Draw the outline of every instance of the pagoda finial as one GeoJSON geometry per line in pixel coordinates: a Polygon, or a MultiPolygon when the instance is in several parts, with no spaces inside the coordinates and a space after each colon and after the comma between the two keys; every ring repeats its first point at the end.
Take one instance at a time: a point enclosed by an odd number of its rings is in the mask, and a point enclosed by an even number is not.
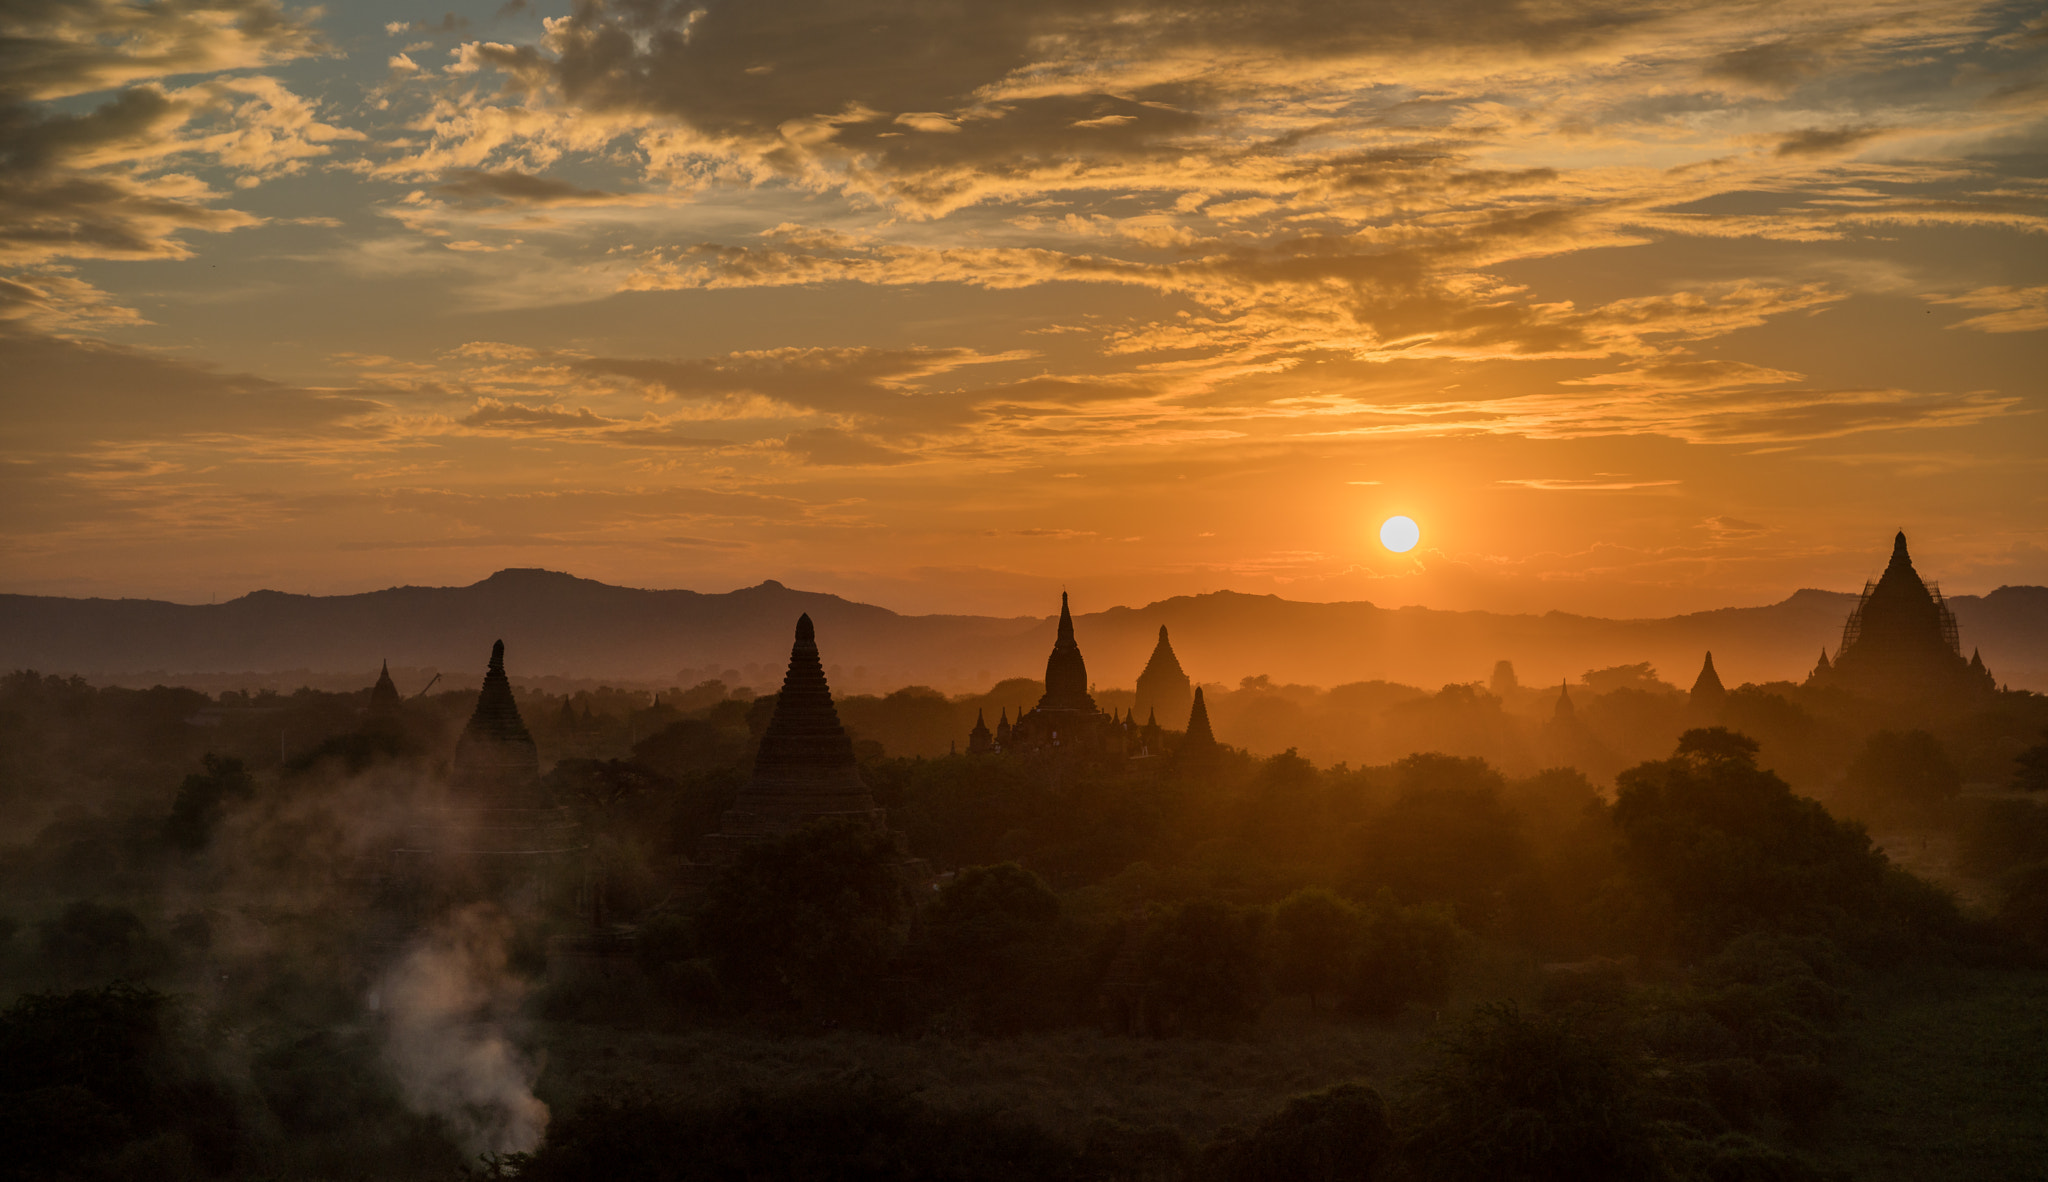
{"type": "Polygon", "coordinates": [[[1074,629],[1069,607],[1068,593],[1063,590],[1062,595],[1062,608],[1058,627],[1057,642],[1072,643],[1074,639],[1074,629]]]}
{"type": "Polygon", "coordinates": [[[501,639],[494,642],[492,653],[488,668],[489,670],[502,672],[504,665],[504,643],[501,639]]]}
{"type": "Polygon", "coordinates": [[[809,644],[815,647],[815,629],[812,621],[807,612],[799,615],[795,631],[795,639],[798,644],[809,644]]]}

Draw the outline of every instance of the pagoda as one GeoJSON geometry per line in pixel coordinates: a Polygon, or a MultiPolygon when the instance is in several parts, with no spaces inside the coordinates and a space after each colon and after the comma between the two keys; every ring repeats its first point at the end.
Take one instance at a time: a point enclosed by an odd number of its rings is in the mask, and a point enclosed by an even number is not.
{"type": "Polygon", "coordinates": [[[1169,641],[1167,627],[1162,624],[1159,629],[1157,643],[1146,666],[1137,679],[1133,712],[1145,711],[1152,716],[1162,711],[1170,718],[1180,717],[1190,709],[1192,700],[1192,683],[1180,664],[1169,641]]]}
{"type": "Polygon", "coordinates": [[[1711,651],[1705,653],[1702,667],[1688,695],[1688,715],[1691,721],[1701,725],[1717,724],[1720,720],[1729,695],[1715,668],[1711,651]]]}
{"type": "Polygon", "coordinates": [[[1193,694],[1189,719],[1184,737],[1174,754],[1175,764],[1186,770],[1205,770],[1214,764],[1223,749],[1213,735],[1202,689],[1196,686],[1193,694]]]}
{"type": "MultiPolygon", "coordinates": [[[[685,887],[702,887],[750,845],[780,838],[818,820],[840,819],[886,831],[886,813],[875,802],[858,769],[852,743],[839,720],[823,668],[812,621],[806,613],[799,618],[785,680],[760,743],[751,779],[722,817],[720,829],[702,838],[695,860],[682,868],[685,887]]],[[[923,864],[904,855],[901,868],[907,878],[924,874],[923,864]]],[[[901,835],[891,832],[900,854],[906,846],[901,835]]]]}
{"type": "Polygon", "coordinates": [[[457,742],[443,798],[416,811],[393,855],[393,880],[415,922],[440,902],[490,897],[516,911],[542,907],[555,895],[577,890],[586,843],[571,809],[551,804],[541,784],[537,749],[519,713],[504,666],[504,643],[496,641],[474,711],[457,742]]]}
{"type": "Polygon", "coordinates": [[[1005,750],[1014,753],[1054,753],[1073,758],[1123,758],[1127,729],[1098,708],[1090,692],[1085,662],[1077,642],[1068,597],[1064,591],[1055,642],[1047,662],[1044,693],[1034,708],[1021,714],[1012,726],[1005,750]]]}
{"type": "Polygon", "coordinates": [[[1978,656],[1974,664],[1961,656],[1958,625],[1939,588],[1925,583],[1912,565],[1904,532],[1897,533],[1890,561],[1879,579],[1868,583],[1846,621],[1832,663],[1817,666],[1806,684],[1839,688],[1864,697],[1898,700],[1925,699],[1983,692],[1995,684],[1978,656]]]}

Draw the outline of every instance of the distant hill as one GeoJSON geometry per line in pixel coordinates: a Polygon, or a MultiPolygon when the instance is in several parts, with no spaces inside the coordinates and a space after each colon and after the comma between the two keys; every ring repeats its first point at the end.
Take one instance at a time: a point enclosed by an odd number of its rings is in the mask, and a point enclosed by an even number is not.
{"type": "MultiPolygon", "coordinates": [[[[623,588],[545,570],[512,568],[465,588],[403,587],[331,598],[260,591],[218,605],[0,595],[0,669],[30,668],[106,681],[218,682],[217,674],[302,672],[315,683],[367,682],[383,659],[400,669],[445,671],[452,688],[480,675],[493,640],[503,638],[514,677],[564,676],[667,685],[736,672],[759,691],[775,688],[798,613],[812,614],[828,666],[842,689],[883,690],[920,682],[951,690],[984,689],[998,678],[1041,675],[1054,619],[908,615],[772,582],[723,594],[623,588]]],[[[1566,614],[1521,615],[1301,602],[1225,591],[1077,615],[1077,630],[1093,681],[1104,686],[1131,686],[1164,623],[1184,666],[1199,681],[1231,683],[1250,674],[1324,686],[1379,678],[1427,687],[1486,678],[1497,659],[1510,659],[1527,685],[1647,659],[1671,682],[1688,686],[1707,649],[1729,683],[1804,677],[1824,645],[1833,649],[1854,595],[1805,589],[1776,604],[1654,619],[1612,620],[1566,614]]],[[[2003,587],[1988,595],[1953,597],[1966,651],[1979,646],[1994,673],[2013,686],[2048,691],[2048,587],[2003,587]]]]}

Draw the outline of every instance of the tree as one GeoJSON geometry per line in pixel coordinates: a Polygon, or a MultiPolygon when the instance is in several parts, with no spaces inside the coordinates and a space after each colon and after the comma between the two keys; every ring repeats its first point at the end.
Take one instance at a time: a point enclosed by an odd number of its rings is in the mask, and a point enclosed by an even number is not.
{"type": "Polygon", "coordinates": [[[241,1124],[229,1095],[201,1070],[201,1057],[183,1041],[172,999],[153,990],[117,983],[95,990],[25,995],[0,1015],[0,1135],[7,1147],[0,1178],[108,1177],[111,1161],[123,1148],[170,1129],[181,1134],[192,1160],[150,1162],[167,1174],[222,1173],[233,1165],[242,1141],[241,1124]]]}
{"type": "Polygon", "coordinates": [[[150,936],[141,919],[130,909],[80,899],[68,905],[57,917],[38,923],[39,944],[44,957],[57,969],[74,978],[143,977],[163,967],[169,958],[168,948],[150,936]]]}
{"type": "Polygon", "coordinates": [[[1440,1004],[1448,997],[1451,971],[1461,934],[1447,907],[1440,905],[1400,906],[1391,896],[1383,895],[1361,910],[1360,941],[1345,984],[1344,1008],[1367,1017],[1384,1019],[1396,1016],[1410,1003],[1440,1004]]]}
{"type": "Polygon", "coordinates": [[[2019,753],[2015,758],[2016,767],[2014,779],[2015,788],[2031,792],[2048,791],[2048,732],[2044,732],[2043,741],[2019,753]]]}
{"type": "Polygon", "coordinates": [[[972,1006],[981,1025],[1010,1030],[1030,1023],[1035,1011],[1042,1014],[1055,983],[1048,979],[1061,912],[1060,900],[1037,876],[1013,863],[966,868],[945,885],[923,917],[937,976],[954,993],[972,1006]]]}
{"type": "Polygon", "coordinates": [[[1431,754],[1411,756],[1395,765],[1402,787],[1401,796],[1363,829],[1356,885],[1364,895],[1384,887],[1404,902],[1448,902],[1454,906],[1460,923],[1477,930],[1505,912],[1504,883],[1527,866],[1527,852],[1520,819],[1502,800],[1503,778],[1483,761],[1431,754]]]}
{"type": "Polygon", "coordinates": [[[1486,1006],[1462,1028],[1439,1044],[1439,1060],[1416,1077],[1400,1105],[1404,1156],[1431,1182],[1642,1182],[1667,1176],[1658,1158],[1653,1125],[1641,1108],[1639,1083],[1629,1061],[1606,1039],[1592,1037],[1562,1020],[1524,1013],[1510,1003],[1486,1006]]]}
{"type": "Polygon", "coordinates": [[[1749,930],[1821,931],[1845,922],[1866,924],[1879,920],[1889,894],[1888,862],[1858,825],[1837,821],[1816,801],[1795,795],[1775,774],[1755,766],[1756,743],[1739,733],[1715,728],[1685,732],[1672,759],[1639,765],[1620,774],[1613,816],[1623,838],[1624,862],[1637,883],[1669,907],[1686,937],[1702,948],[1714,948],[1733,935],[1749,930]]]}
{"type": "Polygon", "coordinates": [[[1359,952],[1362,922],[1357,908],[1325,888],[1306,888],[1287,897],[1274,907],[1272,923],[1274,983],[1281,992],[1306,994],[1313,1010],[1321,996],[1335,993],[1350,976],[1359,952]]]}
{"type": "Polygon", "coordinates": [[[1206,1152],[1208,1173],[1220,1182],[1362,1182],[1373,1177],[1390,1149],[1392,1138],[1384,1102],[1375,1090],[1354,1082],[1296,1098],[1247,1134],[1222,1138],[1206,1152]]]}
{"type": "Polygon", "coordinates": [[[1235,908],[1216,900],[1199,899],[1185,902],[1164,915],[1146,935],[1141,954],[1142,970],[1154,1016],[1162,1030],[1216,1036],[1233,1034],[1255,1023],[1264,1002],[1263,913],[1235,908]]]}
{"type": "Polygon", "coordinates": [[[782,839],[748,849],[712,883],[698,917],[697,936],[729,994],[744,1006],[797,1006],[823,1016],[849,1013],[868,999],[900,942],[899,925],[909,903],[894,866],[899,858],[888,833],[844,819],[817,821],[782,839]]]}
{"type": "Polygon", "coordinates": [[[198,852],[209,846],[229,801],[250,799],[254,794],[254,783],[241,759],[208,753],[202,758],[203,771],[187,775],[179,788],[166,824],[166,838],[174,847],[190,853],[198,852]]]}
{"type": "Polygon", "coordinates": [[[1844,787],[1850,800],[1874,818],[1926,823],[1938,819],[1944,806],[1960,795],[1962,777],[1938,739],[1924,730],[1898,731],[1887,729],[1873,734],[1847,770],[1844,787]]]}

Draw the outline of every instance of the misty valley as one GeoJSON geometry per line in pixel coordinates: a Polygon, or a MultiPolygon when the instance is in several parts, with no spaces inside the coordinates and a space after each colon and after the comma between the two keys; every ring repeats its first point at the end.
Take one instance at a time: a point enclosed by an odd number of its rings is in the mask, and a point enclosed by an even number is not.
{"type": "Polygon", "coordinates": [[[1903,536],[1836,646],[1804,681],[1725,686],[1709,654],[1686,689],[1643,662],[1526,687],[1506,659],[1469,684],[1200,684],[1183,670],[1165,626],[1133,689],[1097,688],[1064,604],[1044,675],[953,696],[923,687],[835,696],[826,677],[834,636],[802,615],[773,693],[713,680],[658,689],[520,677],[517,651],[496,645],[481,686],[398,686],[388,668],[362,691],[133,689],[20,670],[0,681],[0,970],[4,1175],[21,1178],[1044,1179],[1096,1180],[2016,1178],[2038,1176],[2048,1143],[2048,696],[2000,689],[1910,566],[1903,536]]]}

